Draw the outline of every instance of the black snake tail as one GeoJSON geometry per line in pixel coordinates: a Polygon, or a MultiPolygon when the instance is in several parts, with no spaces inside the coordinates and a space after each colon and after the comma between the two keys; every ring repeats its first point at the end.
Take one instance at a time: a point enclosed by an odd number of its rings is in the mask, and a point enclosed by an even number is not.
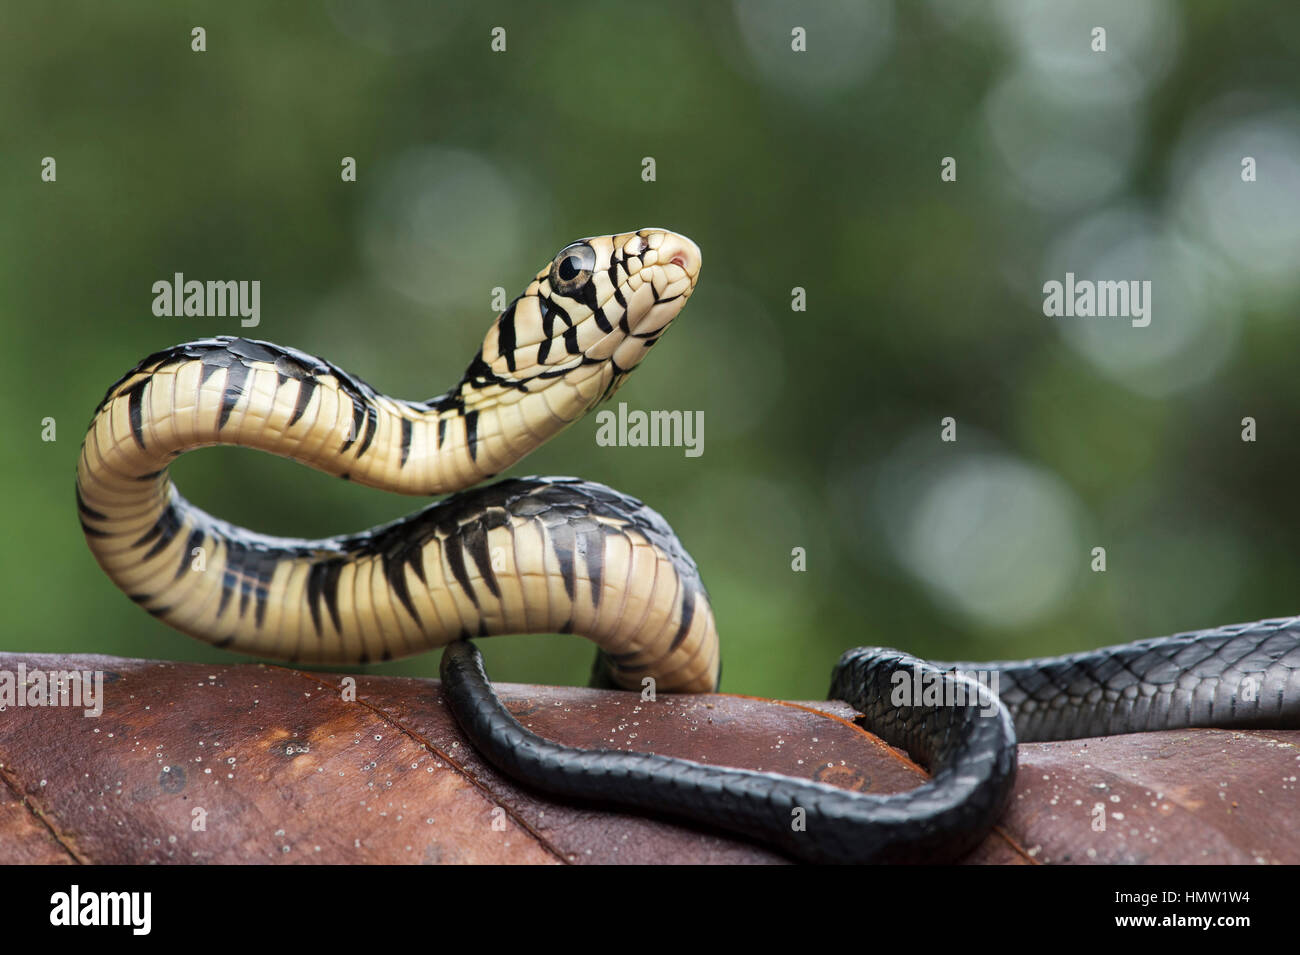
{"type": "Polygon", "coordinates": [[[578,749],[547,741],[520,725],[492,692],[478,652],[469,641],[457,641],[444,650],[441,675],[450,707],[475,747],[504,772],[550,794],[665,814],[757,839],[806,861],[824,863],[906,863],[948,861],[975,847],[1004,809],[1016,774],[1015,737],[1008,712],[986,688],[910,656],[892,651],[854,657],[840,668],[841,692],[854,707],[877,715],[870,728],[888,742],[906,749],[930,768],[934,778],[917,789],[893,795],[860,794],[821,783],[770,773],[712,766],[688,760],[627,751],[578,749]],[[960,693],[967,702],[958,706],[881,707],[877,701],[888,701],[896,673],[915,669],[942,683],[949,699],[960,693]]]}
{"type": "Polygon", "coordinates": [[[941,667],[998,674],[998,694],[1012,714],[1020,741],[1044,741],[1194,727],[1300,729],[1300,618],[1292,617],[1225,626],[1058,657],[1013,662],[936,664],[941,667]]]}
{"type": "Polygon", "coordinates": [[[998,663],[933,664],[895,650],[867,647],[847,651],[834,669],[829,698],[845,701],[862,714],[857,723],[926,765],[933,778],[913,791],[889,795],[861,794],[810,781],[642,753],[580,750],[543,740],[520,725],[493,694],[478,654],[467,640],[451,644],[444,653],[441,675],[454,712],[475,746],[503,771],[553,794],[671,815],[759,839],[805,861],[827,863],[932,863],[956,860],[980,842],[1003,813],[1016,776],[1016,740],[1050,740],[1193,727],[1300,729],[1300,617],[1177,635],[1056,658],[998,663]],[[803,811],[803,829],[791,824],[795,812],[803,811]]]}

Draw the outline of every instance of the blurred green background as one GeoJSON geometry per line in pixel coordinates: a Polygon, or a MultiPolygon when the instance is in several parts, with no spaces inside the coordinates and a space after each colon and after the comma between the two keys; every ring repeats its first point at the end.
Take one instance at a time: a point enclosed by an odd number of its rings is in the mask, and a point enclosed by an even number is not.
{"type": "MultiPolygon", "coordinates": [[[[1272,2],[943,2],[443,4],[440,3],[9,3],[0,36],[0,278],[4,533],[4,649],[219,661],[236,658],[165,628],[115,590],[84,547],[72,498],[75,457],[90,414],[109,384],[145,354],[183,340],[240,331],[237,319],[153,317],[151,283],[172,277],[261,280],[261,325],[241,332],[323,355],[396,397],[429,398],[456,382],[489,324],[494,286],[514,297],[559,248],[576,237],[660,225],[691,235],[705,252],[700,287],[672,333],[617,396],[633,408],[704,410],[705,455],[668,448],[598,448],[590,416],[513,471],[578,475],[639,495],[667,517],[700,564],[724,640],[725,691],[819,699],[842,649],[875,642],[939,659],[992,659],[1060,652],[1300,610],[1299,443],[1300,7],[1272,2]],[[1153,281],[1153,323],[1044,317],[1042,284],[1065,276],[1153,281]],[[357,158],[358,182],[340,181],[343,156],[357,158]],[[939,442],[943,417],[956,418],[958,441],[939,442]],[[39,180],[44,156],[57,159],[57,183],[39,180]],[[1240,440],[1244,416],[1258,420],[1258,442],[1240,440]],[[190,51],[192,27],[206,28],[207,52],[190,51]],[[957,181],[939,179],[944,156],[957,159],[957,181]],[[507,51],[491,52],[491,29],[505,27],[507,51]],[[806,29],[807,53],[791,51],[792,28],[806,29]],[[793,287],[806,288],[807,312],[791,311],[793,287]],[[57,419],[57,442],[40,440],[45,417],[57,419]],[[806,548],[807,571],[792,571],[792,548],[806,548]],[[1090,570],[1097,546],[1107,548],[1107,572],[1090,570]],[[1241,181],[1245,156],[1256,159],[1257,182],[1241,181]],[[657,181],[641,181],[645,156],[656,158],[657,181]],[[1106,52],[1091,50],[1095,26],[1106,28],[1106,52]]],[[[181,491],[203,508],[266,533],[319,536],[358,530],[416,509],[422,502],[346,484],[255,452],[221,449],[190,454],[174,467],[181,491]]],[[[494,679],[581,684],[592,648],[576,636],[483,640],[494,679]]],[[[375,672],[434,675],[436,654],[370,667],[375,672]]]]}

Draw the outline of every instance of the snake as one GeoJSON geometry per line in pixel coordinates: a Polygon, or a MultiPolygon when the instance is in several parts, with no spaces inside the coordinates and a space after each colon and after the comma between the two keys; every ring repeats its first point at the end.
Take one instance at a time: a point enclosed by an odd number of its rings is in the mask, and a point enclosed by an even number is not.
{"type": "Polygon", "coordinates": [[[564,746],[525,729],[495,694],[473,639],[501,634],[574,633],[597,644],[591,684],[612,689],[709,694],[718,691],[722,659],[715,615],[699,569],[665,518],[642,502],[599,483],[563,476],[509,478],[484,485],[613,395],[664,336],[696,288],[703,257],[695,242],[670,230],[649,228],[566,244],[494,320],[462,377],[448,392],[426,400],[393,399],[329,361],[269,342],[223,335],[184,343],[147,356],[110,387],[94,413],[77,462],[76,507],[90,551],[113,583],[144,610],[176,629],[230,651],[301,664],[353,664],[392,659],[442,647],[441,694],[470,742],[500,771],[541,792],[590,804],[663,815],[765,844],[797,860],[821,863],[928,863],[958,860],[986,837],[1007,808],[1016,776],[1017,743],[1201,726],[1292,728],[1300,726],[1300,618],[1279,619],[1187,633],[1060,657],[1002,663],[944,664],[883,647],[852,648],[834,666],[829,697],[854,707],[860,725],[917,760],[931,776],[914,790],[886,795],[841,788],[821,782],[646,753],[564,746]],[[313,540],[262,535],[212,516],[180,496],[167,467],[182,452],[216,444],[258,449],[359,484],[407,495],[447,496],[412,515],[363,532],[313,540]],[[900,699],[905,685],[933,689],[900,699]]]}

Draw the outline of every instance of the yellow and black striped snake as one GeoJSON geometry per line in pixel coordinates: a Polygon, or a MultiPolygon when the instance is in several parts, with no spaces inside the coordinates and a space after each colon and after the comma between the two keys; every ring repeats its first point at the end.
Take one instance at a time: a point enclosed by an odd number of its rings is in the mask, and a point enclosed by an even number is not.
{"type": "Polygon", "coordinates": [[[522,478],[461,491],[503,471],[614,393],[666,331],[694,291],[702,259],[693,241],[662,229],[578,240],[562,249],[494,322],[457,386],[426,401],[395,400],[324,360],[271,343],[226,337],[189,342],[150,355],[111,387],[95,413],[77,463],[77,508],[90,549],[112,580],[147,611],[186,633],[233,650],[289,661],[343,663],[389,659],[445,645],[442,672],[446,697],[470,739],[502,770],[556,794],[663,812],[760,839],[810,861],[932,861],[955,858],[983,838],[1004,808],[1015,777],[1015,742],[1191,725],[1298,725],[1300,717],[1300,623],[1287,619],[1172,637],[1053,660],[963,666],[999,669],[1000,695],[951,670],[895,651],[865,648],[847,652],[833,672],[832,697],[854,704],[872,730],[927,764],[934,779],[912,792],[889,796],[854,793],[814,782],[639,753],[576,750],[541,739],[518,724],[496,699],[469,638],[508,633],[577,632],[599,646],[595,683],[639,689],[648,676],[660,692],[708,692],[719,684],[720,652],[713,611],[696,566],[663,518],[643,504],[607,487],[573,478],[522,478]],[[175,489],[166,466],[182,452],[209,445],[236,445],[271,452],[354,482],[416,496],[462,491],[405,519],[359,534],[318,540],[276,539],[230,525],[189,504],[175,489]],[[966,703],[890,703],[899,673],[925,673],[966,703]]]}

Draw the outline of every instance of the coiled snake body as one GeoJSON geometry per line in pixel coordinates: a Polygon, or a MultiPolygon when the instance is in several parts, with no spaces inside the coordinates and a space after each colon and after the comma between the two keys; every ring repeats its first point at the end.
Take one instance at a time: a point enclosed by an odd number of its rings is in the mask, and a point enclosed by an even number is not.
{"type": "Polygon", "coordinates": [[[849,792],[815,782],[635,753],[577,750],[542,740],[518,724],[495,698],[470,637],[507,633],[577,632],[598,644],[595,683],[637,689],[648,676],[662,692],[715,691],[721,660],[713,612],[696,566],[665,521],[646,505],[601,485],[572,478],[517,478],[462,492],[398,522],[355,535],[308,541],[263,536],[221,521],[184,501],[171,482],[166,465],[185,450],[219,444],[258,448],[359,483],[408,494],[431,495],[462,489],[501,472],[612,394],[666,331],[695,288],[701,255],[692,241],[665,230],[647,230],[574,242],[559,253],[494,323],[458,385],[441,397],[415,402],[390,398],[326,361],[270,343],[223,337],[182,344],[148,357],[111,387],[90,424],[77,468],[77,507],[90,549],[113,581],[146,610],[178,629],[231,650],[300,662],[359,662],[397,657],[444,645],[443,691],[467,734],[494,764],[528,783],[555,793],[668,813],[771,842],[798,857],[816,861],[936,861],[958,857],[981,839],[1003,811],[1014,781],[1016,739],[1050,739],[1189,726],[1300,726],[1300,620],[1268,621],[1049,660],[965,666],[999,672],[998,695],[943,665],[876,648],[853,649],[836,666],[830,696],[853,704],[873,731],[925,763],[934,778],[914,791],[885,797],[849,792]],[[922,674],[965,696],[963,705],[891,703],[900,672],[922,674]]]}

